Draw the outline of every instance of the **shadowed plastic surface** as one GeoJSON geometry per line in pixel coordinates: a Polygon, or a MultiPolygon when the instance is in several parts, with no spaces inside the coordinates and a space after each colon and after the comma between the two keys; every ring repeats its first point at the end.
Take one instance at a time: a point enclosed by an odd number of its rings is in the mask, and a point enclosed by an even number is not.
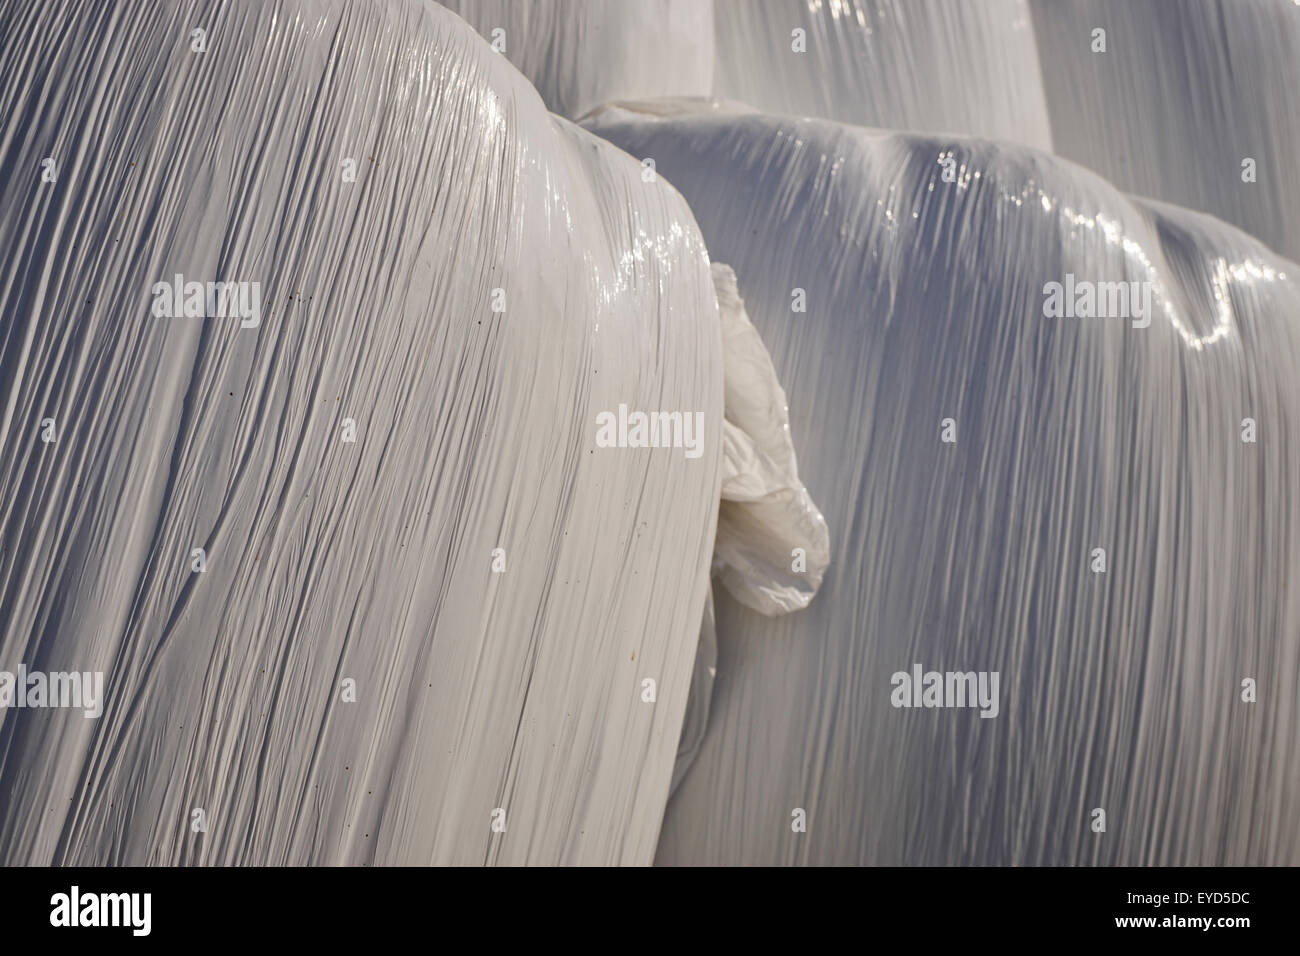
{"type": "Polygon", "coordinates": [[[533,88],[463,23],[431,2],[110,3],[5,3],[0,36],[0,382],[0,669],[105,671],[106,711],[97,721],[57,708],[0,710],[0,863],[23,864],[650,863],[667,796],[704,605],[718,500],[723,395],[718,314],[707,255],[684,201],[664,182],[644,183],[634,160],[546,111],[533,88]],[[596,449],[595,415],[619,406],[704,412],[704,455],[691,461],[678,449],[596,449]],[[263,315],[256,329],[229,318],[161,318],[151,314],[151,287],[180,273],[188,280],[260,282],[263,315]],[[642,679],[657,680],[657,703],[641,701],[642,679]],[[41,181],[42,158],[55,158],[57,181],[41,181]],[[194,28],[206,30],[207,53],[191,51],[194,28]],[[43,419],[58,423],[55,443],[40,441],[43,419]],[[206,572],[192,572],[192,549],[206,549],[206,572]],[[356,703],[342,702],[343,680],[355,679],[356,703]],[[207,832],[192,831],[193,809],[205,810],[207,832]],[[505,832],[491,830],[493,809],[505,809],[505,832]],[[356,443],[341,441],[346,418],[356,422],[356,443]]]}
{"type": "Polygon", "coordinates": [[[766,619],[717,590],[717,675],[705,737],[668,810],[657,861],[668,864],[1090,864],[1295,864],[1300,862],[1300,595],[1300,516],[1295,507],[1300,460],[1300,269],[1238,230],[1197,212],[1130,199],[1082,168],[1027,148],[981,141],[891,134],[818,121],[729,112],[722,104],[662,101],[599,111],[589,127],[635,155],[648,155],[691,204],[713,257],[734,267],[741,295],[784,384],[801,475],[830,525],[831,562],[820,592],[806,611],[766,619]],[[975,709],[895,709],[891,676],[918,663],[926,670],[1001,673],[999,716],[983,720],[975,709]],[[1045,318],[1043,287],[1070,273],[1079,280],[1151,282],[1153,315],[1145,329],[1129,318],[1045,318]],[[1259,703],[1242,701],[1242,679],[1258,681],[1259,703]],[[1107,832],[1091,832],[1093,808],[1106,810],[1107,832]],[[1242,442],[1244,418],[1258,422],[1258,442],[1242,442]],[[1106,573],[1091,572],[1094,548],[1106,550],[1106,573]],[[794,809],[807,811],[807,833],[792,832],[794,809]],[[957,442],[942,442],[942,421],[952,418],[957,442]],[[792,311],[794,289],[806,292],[807,312],[792,311]]]}

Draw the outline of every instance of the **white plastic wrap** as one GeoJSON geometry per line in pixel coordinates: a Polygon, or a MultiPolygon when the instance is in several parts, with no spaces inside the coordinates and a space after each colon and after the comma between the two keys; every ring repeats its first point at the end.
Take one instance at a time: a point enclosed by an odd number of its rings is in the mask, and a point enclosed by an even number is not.
{"type": "Polygon", "coordinates": [[[1050,150],[1051,134],[1028,0],[713,0],[715,45],[714,90],[717,96],[744,102],[764,112],[823,117],[864,126],[933,132],[965,133],[1020,142],[1050,150]]]}
{"type": "MultiPolygon", "coordinates": [[[[743,605],[771,618],[804,608],[815,597],[830,558],[827,524],[799,478],[785,396],[768,353],[746,313],[733,270],[724,263],[711,264],[722,328],[725,394],[721,497],[713,564],[714,579],[743,605]]],[[[717,647],[714,605],[710,598],[705,611],[673,781],[674,791],[695,759],[706,731],[717,662],[717,647]]]]}
{"type": "Polygon", "coordinates": [[[1090,864],[1300,864],[1300,599],[1300,516],[1293,507],[1300,470],[1300,270],[1240,231],[1202,214],[1129,198],[1086,170],[1034,150],[973,140],[877,133],[832,123],[729,112],[715,103],[658,103],[599,111],[589,127],[637,157],[649,157],[690,203],[714,259],[728,263],[785,388],[802,477],[829,523],[832,559],[820,592],[807,610],[767,619],[717,589],[717,681],[699,753],[669,805],[657,861],[670,864],[1090,864]],[[995,711],[895,707],[893,674],[924,670],[1001,674],[995,711]],[[1152,305],[1144,317],[1046,317],[1048,283],[1148,282],[1152,305]],[[1257,682],[1258,703],[1246,702],[1243,680],[1257,682]]]}
{"type": "Polygon", "coordinates": [[[722,326],[725,392],[721,499],[713,572],[740,603],[771,617],[806,607],[820,585],[830,553],[826,523],[799,478],[795,453],[791,439],[786,398],[763,342],[747,317],[732,268],[717,262],[712,267],[722,326]]]}
{"type": "Polygon", "coordinates": [[[321,0],[145,5],[56,0],[7,6],[0,50],[5,75],[31,78],[3,84],[0,210],[0,398],[0,667],[104,672],[103,716],[29,707],[0,710],[0,862],[13,864],[647,863],[652,859],[676,751],[706,594],[718,499],[723,393],[718,315],[706,252],[684,201],[631,158],[547,112],[535,90],[462,21],[429,2],[321,0]],[[700,456],[675,448],[597,448],[597,416],[620,406],[702,414],[700,456]],[[153,287],[173,278],[259,284],[258,319],[158,317],[153,287]]]}
{"type": "Polygon", "coordinates": [[[1171,3],[1152,0],[1033,0],[1034,21],[1056,151],[1100,173],[1122,190],[1204,210],[1249,232],[1294,261],[1300,260],[1300,6],[1295,0],[1227,0],[1171,3]]]}
{"type": "Polygon", "coordinates": [[[712,0],[636,0],[632,2],[592,0],[439,0],[470,23],[533,83],[550,110],[573,119],[604,103],[626,97],[689,95],[708,95],[712,90],[714,55],[712,0]]]}

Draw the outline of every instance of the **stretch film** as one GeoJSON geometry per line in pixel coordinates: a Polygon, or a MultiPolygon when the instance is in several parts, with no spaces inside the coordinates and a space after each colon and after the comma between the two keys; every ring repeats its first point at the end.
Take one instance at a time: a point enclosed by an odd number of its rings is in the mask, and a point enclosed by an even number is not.
{"type": "Polygon", "coordinates": [[[472,25],[535,86],[550,110],[574,120],[601,104],[626,97],[690,95],[708,95],[712,90],[714,55],[712,0],[637,0],[630,2],[595,0],[439,0],[472,25]]]}
{"type": "Polygon", "coordinates": [[[821,117],[864,126],[929,132],[965,133],[1020,142],[1050,150],[1053,136],[1043,91],[1032,20],[1027,0],[713,0],[715,45],[714,94],[746,103],[764,112],[821,117]]]}
{"type": "Polygon", "coordinates": [[[704,737],[668,808],[657,859],[660,864],[1300,864],[1300,594],[1300,514],[1295,507],[1300,461],[1300,269],[1239,230],[1203,214],[1127,196],[1084,168],[1027,147],[962,138],[910,135],[734,110],[719,102],[661,102],[613,106],[591,116],[588,127],[636,156],[649,157],[690,203],[714,260],[728,263],[785,391],[801,477],[828,522],[831,559],[819,593],[806,609],[769,619],[716,588],[716,675],[704,737]],[[921,694],[929,673],[978,676],[979,700],[921,694]]]}
{"type": "Polygon", "coordinates": [[[1255,235],[1291,261],[1300,261],[1300,6],[1296,0],[1070,0],[1030,0],[1056,152],[1098,172],[1122,190],[1206,211],[1255,235]]]}
{"type": "Polygon", "coordinates": [[[533,87],[464,23],[438,5],[413,0],[150,3],[14,2],[0,10],[0,317],[0,670],[103,673],[102,713],[14,705],[0,711],[0,862],[18,864],[646,864],[652,860],[673,769],[707,593],[719,494],[724,398],[719,317],[706,248],[682,197],[629,156],[548,112],[533,87]],[[601,448],[596,421],[621,408],[699,416],[694,448],[601,448]],[[241,289],[239,312],[208,288],[207,282],[241,289]]]}

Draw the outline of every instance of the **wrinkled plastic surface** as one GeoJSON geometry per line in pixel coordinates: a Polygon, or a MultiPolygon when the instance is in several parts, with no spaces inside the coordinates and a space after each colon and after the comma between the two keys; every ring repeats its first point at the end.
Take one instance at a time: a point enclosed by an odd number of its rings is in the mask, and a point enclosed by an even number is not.
{"type": "Polygon", "coordinates": [[[637,156],[649,156],[689,201],[714,259],[734,267],[740,294],[785,386],[802,478],[830,525],[831,561],[819,594],[805,611],[767,619],[715,588],[718,679],[699,752],[670,803],[657,859],[660,863],[1099,864],[1295,864],[1300,862],[1300,599],[1300,516],[1293,507],[1300,470],[1300,270],[1247,235],[1204,214],[1132,199],[1071,162],[1009,144],[873,132],[828,122],[728,113],[714,103],[660,103],[599,111],[590,128],[637,156]],[[1000,713],[892,707],[892,675],[920,663],[926,670],[1000,672],[1000,713]],[[1082,280],[1151,282],[1154,315],[1145,329],[1126,319],[1045,318],[1043,287],[1069,274],[1082,280]],[[1242,679],[1255,678],[1268,704],[1242,701],[1242,679]],[[1107,833],[1092,833],[1093,808],[1107,811],[1107,833]],[[807,313],[792,312],[792,289],[806,290],[807,313]],[[1244,418],[1257,421],[1258,442],[1242,442],[1244,418]],[[807,833],[792,831],[794,810],[807,811],[807,833]],[[1092,571],[1095,548],[1106,550],[1106,572],[1092,571]],[[943,420],[952,418],[956,443],[943,442],[943,420]]]}
{"type": "Polygon", "coordinates": [[[1183,3],[1133,2],[1129,0],[1033,0],[1034,23],[1056,152],[1096,171],[1122,190],[1203,210],[1242,228],[1294,261],[1300,260],[1300,110],[1300,4],[1293,0],[1203,0],[1183,3]],[[1105,30],[1106,52],[1094,52],[1094,30],[1105,30]],[[1254,159],[1253,182],[1243,181],[1243,160],[1254,159]]]}
{"type": "Polygon", "coordinates": [[[105,671],[107,703],[99,720],[61,709],[0,711],[0,861],[6,864],[649,863],[671,778],[706,594],[719,489],[723,392],[718,316],[706,252],[685,203],[662,179],[647,184],[634,160],[548,112],[529,84],[459,19],[432,3],[275,2],[125,5],[57,0],[4,5],[0,218],[0,449],[0,669],[105,671]],[[704,413],[704,454],[692,461],[678,449],[597,449],[595,415],[619,406],[704,413]],[[260,282],[263,314],[257,329],[228,318],[167,319],[151,315],[151,286],[180,272],[193,280],[260,282]],[[189,32],[206,28],[207,53],[191,52],[189,32]],[[42,158],[54,157],[57,181],[42,181],[42,158]],[[654,706],[641,699],[644,679],[658,682],[654,706]],[[58,425],[54,443],[40,440],[44,418],[58,425]],[[206,550],[206,571],[193,572],[192,549],[206,550]],[[356,422],[356,443],[341,441],[345,418],[356,422]],[[205,811],[206,833],[192,831],[194,809],[205,811]],[[355,680],[356,703],[343,702],[343,681],[355,680]]]}
{"type": "Polygon", "coordinates": [[[732,268],[716,262],[712,266],[722,328],[725,390],[721,500],[713,571],[735,599],[769,617],[805,608],[820,585],[830,555],[826,523],[799,478],[796,457],[790,434],[786,398],[763,342],[747,317],[732,268]]]}
{"type": "Polygon", "coordinates": [[[484,38],[496,45],[536,88],[550,110],[575,120],[605,102],[628,97],[690,95],[707,95],[712,91],[714,60],[713,12],[710,0],[636,0],[632,2],[597,2],[590,0],[438,0],[474,26],[484,38]]]}
{"type": "Polygon", "coordinates": [[[1051,148],[1051,134],[1028,0],[739,0],[640,0],[634,3],[570,0],[440,0],[505,50],[504,54],[535,85],[551,110],[577,120],[596,107],[619,99],[711,95],[745,102],[762,111],[825,117],[862,125],[940,132],[962,132],[1051,148]]]}
{"type": "Polygon", "coordinates": [[[933,132],[963,133],[1022,142],[1044,149],[1051,149],[1051,127],[1044,98],[1032,22],[1026,0],[741,0],[713,0],[716,44],[714,94],[743,102],[765,112],[828,118],[864,126],[933,132]]]}
{"type": "MultiPolygon", "coordinates": [[[[803,609],[817,595],[830,555],[827,523],[800,480],[789,426],[787,401],[767,351],[747,316],[731,266],[715,262],[711,267],[722,329],[725,393],[721,498],[713,563],[714,580],[738,602],[768,617],[803,609]]],[[[714,608],[711,595],[704,614],[673,781],[674,791],[698,753],[706,733],[717,662],[717,645],[714,608]]]]}
{"type": "Polygon", "coordinates": [[[760,112],[821,117],[863,126],[908,131],[967,134],[1022,143],[1076,160],[1125,191],[1207,211],[1248,231],[1294,261],[1300,257],[1300,176],[1293,175],[1300,123],[1293,92],[1300,87],[1300,5],[1293,0],[1206,0],[1177,4],[1123,0],[702,0],[609,4],[570,0],[445,0],[488,38],[499,27],[507,56],[537,86],[551,109],[575,119],[614,99],[712,95],[751,105],[760,112]],[[1253,182],[1242,181],[1244,160],[1254,160],[1253,182]],[[1105,52],[1094,51],[1098,29],[1105,31],[1105,52]]]}

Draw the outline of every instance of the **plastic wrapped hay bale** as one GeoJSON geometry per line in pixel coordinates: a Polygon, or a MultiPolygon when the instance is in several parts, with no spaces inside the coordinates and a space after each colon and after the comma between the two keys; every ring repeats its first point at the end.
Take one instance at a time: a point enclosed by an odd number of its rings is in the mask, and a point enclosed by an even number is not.
{"type": "Polygon", "coordinates": [[[1293,424],[1300,419],[1300,295],[1296,267],[1239,230],[1194,211],[1131,199],[1088,171],[1035,150],[974,140],[881,133],[828,122],[733,112],[724,103],[661,102],[604,109],[588,121],[594,131],[655,165],[689,201],[714,259],[733,266],[748,315],[764,340],[786,394],[801,476],[830,526],[831,560],[819,594],[806,610],[769,619],[716,589],[717,681],[699,751],[669,805],[657,861],[670,864],[1294,864],[1300,860],[1300,751],[1296,746],[1300,606],[1288,596],[1300,565],[1300,518],[1290,506],[1300,462],[1293,424]]]}
{"type": "Polygon", "coordinates": [[[707,255],[685,202],[630,157],[549,113],[529,83],[457,17],[430,3],[277,2],[129,8],[63,0],[24,7],[0,38],[0,58],[37,79],[4,88],[6,186],[0,194],[0,362],[4,367],[0,669],[103,673],[101,714],[11,706],[0,713],[0,859],[7,864],[649,863],[670,781],[705,599],[717,508],[723,402],[719,322],[707,255]],[[699,415],[694,447],[599,447],[597,421],[620,408],[699,415]]]}

